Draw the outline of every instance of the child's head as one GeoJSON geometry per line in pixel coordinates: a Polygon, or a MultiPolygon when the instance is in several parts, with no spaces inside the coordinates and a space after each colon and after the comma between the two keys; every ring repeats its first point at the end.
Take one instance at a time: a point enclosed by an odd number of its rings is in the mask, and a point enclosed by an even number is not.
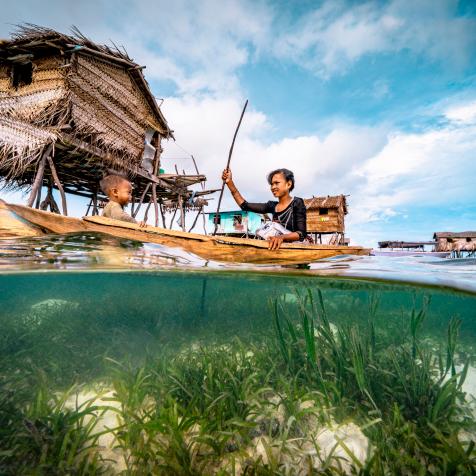
{"type": "Polygon", "coordinates": [[[100,186],[103,192],[107,195],[109,199],[118,203],[122,206],[127,205],[132,199],[132,186],[130,181],[126,178],[120,175],[112,174],[103,178],[100,182],[100,186]]]}

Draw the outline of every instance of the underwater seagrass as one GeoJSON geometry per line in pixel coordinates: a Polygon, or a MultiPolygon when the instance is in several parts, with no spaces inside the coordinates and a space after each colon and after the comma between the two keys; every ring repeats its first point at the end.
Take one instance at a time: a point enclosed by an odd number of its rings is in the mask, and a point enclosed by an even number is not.
{"type": "MultiPolygon", "coordinates": [[[[461,324],[458,318],[449,318],[446,328],[431,334],[426,331],[431,298],[421,297],[413,308],[390,318],[376,294],[368,294],[367,312],[351,319],[329,307],[321,289],[295,288],[273,299],[260,328],[254,324],[235,338],[208,332],[206,324],[193,330],[194,337],[165,343],[162,332],[178,337],[186,328],[176,323],[172,327],[161,319],[146,317],[136,322],[114,319],[115,331],[111,340],[111,321],[95,320],[93,314],[77,314],[78,307],[67,303],[70,320],[64,318],[56,339],[63,337],[65,342],[79,331],[77,325],[89,315],[85,342],[70,352],[85,350],[86,368],[74,373],[69,365],[53,365],[60,355],[51,349],[44,371],[40,361],[32,363],[19,347],[15,363],[26,368],[15,372],[12,363],[2,371],[1,434],[0,468],[4,474],[142,474],[347,474],[362,471],[368,474],[473,474],[476,469],[474,406],[465,391],[465,380],[474,370],[466,344],[457,342],[461,324]],[[131,331],[145,333],[149,344],[143,358],[129,359],[131,344],[131,331]],[[95,373],[87,368],[94,360],[86,356],[95,356],[95,373]]],[[[59,321],[57,305],[42,320],[8,321],[16,333],[9,336],[34,342],[41,333],[53,335],[54,323],[59,321]],[[31,335],[22,335],[28,324],[31,335]]],[[[12,356],[12,339],[3,345],[3,357],[12,356]]]]}

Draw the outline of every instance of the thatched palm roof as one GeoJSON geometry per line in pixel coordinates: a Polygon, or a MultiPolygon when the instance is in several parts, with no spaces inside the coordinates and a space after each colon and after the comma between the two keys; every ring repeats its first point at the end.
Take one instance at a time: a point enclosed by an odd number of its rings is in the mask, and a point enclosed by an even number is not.
{"type": "Polygon", "coordinates": [[[0,180],[15,188],[31,183],[40,157],[49,146],[53,145],[60,176],[67,186],[76,185],[78,191],[90,191],[106,168],[114,168],[129,174],[147,177],[141,165],[146,130],[155,135],[155,140],[173,135],[142,73],[142,67],[131,60],[125,51],[118,48],[95,44],[74,28],[72,35],[66,35],[50,29],[28,24],[20,27],[12,36],[11,40],[0,42],[0,180]]]}
{"type": "Polygon", "coordinates": [[[307,210],[311,211],[316,209],[327,208],[338,208],[342,207],[344,211],[344,215],[348,213],[346,197],[345,195],[339,195],[336,196],[313,197],[309,199],[303,199],[307,210]]]}
{"type": "Polygon", "coordinates": [[[72,28],[72,35],[66,35],[51,29],[31,24],[20,25],[12,35],[11,40],[0,42],[0,62],[4,62],[10,55],[25,54],[34,54],[39,51],[43,56],[50,50],[61,54],[77,52],[84,54],[89,54],[127,68],[129,74],[134,79],[153,111],[164,135],[168,135],[172,133],[142,73],[143,68],[132,60],[124,49],[97,44],[86,37],[75,27],[72,28]]]}
{"type": "Polygon", "coordinates": [[[465,231],[461,232],[435,232],[433,236],[434,239],[437,240],[441,238],[462,239],[469,238],[474,239],[472,238],[476,238],[476,231],[465,231]]]}

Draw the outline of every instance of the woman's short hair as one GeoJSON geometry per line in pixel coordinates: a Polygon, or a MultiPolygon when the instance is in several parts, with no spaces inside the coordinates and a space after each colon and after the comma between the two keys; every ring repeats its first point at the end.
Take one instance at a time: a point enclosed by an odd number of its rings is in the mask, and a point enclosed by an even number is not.
{"type": "Polygon", "coordinates": [[[282,168],[274,170],[268,174],[267,179],[268,182],[271,186],[272,180],[275,174],[282,173],[286,181],[290,181],[292,185],[291,186],[290,191],[294,190],[295,181],[293,172],[285,168],[282,168]]]}

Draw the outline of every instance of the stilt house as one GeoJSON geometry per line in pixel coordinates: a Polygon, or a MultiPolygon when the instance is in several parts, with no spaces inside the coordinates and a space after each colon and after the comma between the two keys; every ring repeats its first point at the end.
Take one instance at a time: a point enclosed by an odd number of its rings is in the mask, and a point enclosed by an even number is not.
{"type": "Polygon", "coordinates": [[[339,245],[343,245],[347,244],[345,238],[345,216],[348,212],[346,199],[346,195],[337,195],[339,196],[314,197],[304,200],[307,210],[307,231],[313,238],[316,243],[325,243],[339,245]]]}
{"type": "Polygon", "coordinates": [[[95,44],[75,29],[71,36],[33,25],[22,26],[8,41],[0,42],[0,184],[10,189],[31,188],[28,205],[60,212],[51,192],[53,188],[58,189],[62,198],[62,213],[67,214],[66,193],[89,198],[91,214],[97,214],[102,196],[98,184],[103,175],[115,171],[127,175],[134,184],[133,214],[137,215],[141,203],[154,204],[156,226],[164,203],[185,213],[186,208],[202,208],[207,191],[191,192],[189,186],[206,181],[206,177],[197,173],[193,175],[177,174],[159,174],[162,139],[173,138],[173,134],[143,75],[143,67],[133,62],[124,51],[95,44]],[[48,189],[47,197],[42,201],[41,192],[42,185],[48,189]]]}
{"type": "Polygon", "coordinates": [[[463,232],[434,232],[433,238],[436,243],[436,251],[452,251],[456,253],[467,252],[473,255],[476,251],[476,231],[465,231],[463,232]]]}

